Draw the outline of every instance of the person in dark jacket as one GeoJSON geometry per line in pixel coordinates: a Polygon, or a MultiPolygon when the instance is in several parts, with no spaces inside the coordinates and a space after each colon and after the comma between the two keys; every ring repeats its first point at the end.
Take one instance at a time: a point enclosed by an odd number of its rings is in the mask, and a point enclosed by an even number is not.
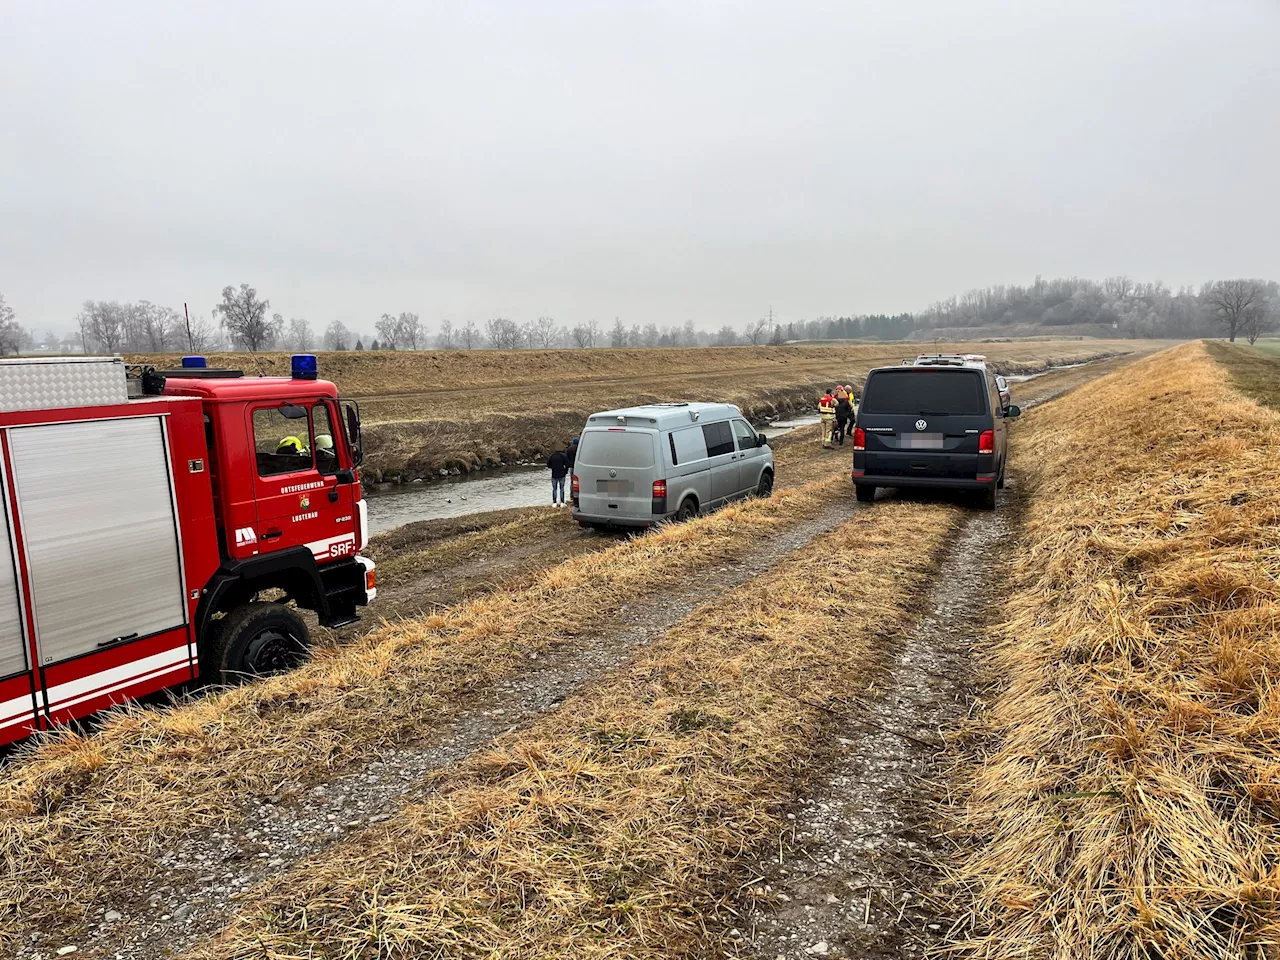
{"type": "Polygon", "coordinates": [[[575,465],[579,442],[579,436],[573,436],[566,449],[566,453],[569,470],[571,473],[575,465]]]}
{"type": "Polygon", "coordinates": [[[550,455],[547,461],[547,465],[550,469],[552,474],[552,505],[557,506],[565,506],[565,480],[570,468],[568,458],[565,452],[557,450],[550,455]]]}
{"type": "Polygon", "coordinates": [[[849,423],[853,416],[853,409],[848,394],[842,391],[837,398],[835,411],[836,425],[834,433],[834,438],[839,444],[843,445],[849,423]]]}

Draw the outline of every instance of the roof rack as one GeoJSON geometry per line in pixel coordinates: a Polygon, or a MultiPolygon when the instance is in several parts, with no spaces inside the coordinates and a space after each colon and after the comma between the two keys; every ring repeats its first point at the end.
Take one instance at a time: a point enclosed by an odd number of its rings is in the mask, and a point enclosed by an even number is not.
{"type": "Polygon", "coordinates": [[[234,378],[242,378],[244,375],[243,371],[223,368],[199,368],[185,367],[178,369],[157,371],[162,377],[171,378],[215,379],[234,378]]]}

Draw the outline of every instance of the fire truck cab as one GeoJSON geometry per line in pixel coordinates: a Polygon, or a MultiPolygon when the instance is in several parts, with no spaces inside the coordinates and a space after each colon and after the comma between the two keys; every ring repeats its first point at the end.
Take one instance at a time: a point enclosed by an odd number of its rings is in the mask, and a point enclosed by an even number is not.
{"type": "Polygon", "coordinates": [[[290,669],[306,656],[310,637],[297,608],[312,610],[324,626],[348,624],[376,595],[373,563],[359,554],[367,539],[367,517],[357,470],[362,454],[357,404],[339,399],[334,384],[318,379],[314,356],[299,355],[291,377],[246,377],[239,371],[210,369],[200,357],[183,358],[183,367],[130,379],[121,358],[24,358],[0,361],[0,502],[7,541],[0,542],[0,744],[127,700],[198,679],[224,684],[290,669]]]}

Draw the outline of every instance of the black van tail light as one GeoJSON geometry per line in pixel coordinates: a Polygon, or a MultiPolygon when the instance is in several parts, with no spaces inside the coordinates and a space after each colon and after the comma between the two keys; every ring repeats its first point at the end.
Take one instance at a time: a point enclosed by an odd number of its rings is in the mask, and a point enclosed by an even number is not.
{"type": "Polygon", "coordinates": [[[580,484],[578,475],[572,475],[571,492],[572,497],[577,498],[580,496],[580,484]]]}
{"type": "Polygon", "coordinates": [[[986,430],[981,433],[979,441],[979,454],[994,454],[994,430],[986,430]]]}
{"type": "Polygon", "coordinates": [[[855,452],[860,451],[865,451],[865,442],[866,434],[864,429],[860,427],[855,427],[853,434],[853,449],[855,452]]]}

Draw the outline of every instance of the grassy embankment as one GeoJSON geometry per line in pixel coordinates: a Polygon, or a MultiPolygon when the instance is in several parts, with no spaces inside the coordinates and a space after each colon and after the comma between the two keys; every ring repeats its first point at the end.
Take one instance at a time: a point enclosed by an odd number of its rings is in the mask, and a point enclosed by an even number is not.
{"type": "MultiPolygon", "coordinates": [[[[366,479],[392,481],[435,476],[442,470],[467,471],[545,454],[579,432],[588,414],[613,407],[660,400],[714,400],[735,403],[754,420],[796,411],[812,412],[820,391],[838,381],[860,383],[867,369],[935,346],[884,343],[766,348],[629,349],[621,350],[360,352],[325,353],[320,356],[321,375],[335,381],[343,395],[359,399],[366,428],[366,479]]],[[[1010,373],[1035,372],[1053,364],[1068,363],[1135,349],[1133,341],[1038,341],[1030,343],[937,344],[942,351],[969,350],[986,353],[999,370],[1010,373]]],[[[287,374],[289,362],[287,353],[211,355],[210,364],[242,368],[248,373],[287,374]]],[[[131,357],[133,360],[171,367],[174,357],[131,357]]]]}
{"type": "Polygon", "coordinates": [[[1022,547],[1012,559],[1009,594],[987,667],[992,692],[966,765],[958,830],[965,854],[953,869],[951,888],[966,916],[959,934],[969,955],[991,958],[1052,957],[1144,958],[1273,956],[1280,936],[1280,559],[1280,415],[1238,394],[1201,344],[1191,344],[1143,361],[1032,414],[1020,428],[1013,461],[1028,501],[1022,547]]]}
{"type": "Polygon", "coordinates": [[[295,672],[165,709],[134,709],[107,720],[92,736],[63,732],[36,746],[7,769],[0,795],[0,943],[37,924],[73,921],[105,896],[124,898],[155,870],[155,856],[165,845],[221,824],[234,824],[244,803],[331,776],[336,768],[363,760],[379,745],[427,736],[457,711],[475,688],[526,668],[531,656],[620,626],[619,605],[703,579],[766,542],[780,529],[812,516],[848,494],[842,476],[724,510],[711,516],[574,559],[538,574],[524,589],[490,593],[425,618],[382,628],[345,646],[328,650],[295,672]]]}
{"type": "Polygon", "coordinates": [[[193,950],[197,957],[453,957],[457,956],[671,958],[712,953],[721,933],[706,923],[736,889],[738,858],[753,847],[777,845],[785,831],[784,810],[823,740],[827,723],[872,683],[878,638],[903,630],[959,508],[888,500],[862,512],[758,579],[699,609],[610,677],[572,699],[525,731],[513,732],[438,780],[431,795],[337,849],[258,889],[227,933],[193,950]]]}

